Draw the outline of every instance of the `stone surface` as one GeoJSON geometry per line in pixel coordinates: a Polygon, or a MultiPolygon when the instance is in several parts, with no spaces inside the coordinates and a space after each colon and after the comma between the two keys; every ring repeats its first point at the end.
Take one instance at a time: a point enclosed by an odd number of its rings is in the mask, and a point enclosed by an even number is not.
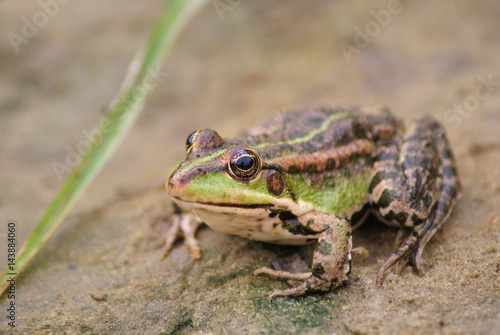
{"type": "MultiPolygon", "coordinates": [[[[71,334],[284,334],[398,334],[402,333],[493,334],[500,328],[500,170],[497,159],[500,154],[500,3],[494,0],[473,2],[439,1],[317,1],[219,1],[230,5],[225,12],[218,12],[213,0],[188,26],[146,103],[145,110],[123,144],[68,218],[19,279],[16,296],[18,333],[71,334]],[[183,158],[186,135],[195,129],[212,128],[227,137],[236,136],[250,124],[284,111],[313,106],[372,104],[386,104],[406,122],[428,114],[442,120],[454,149],[464,192],[448,221],[428,245],[423,255],[424,274],[420,277],[407,267],[402,274],[389,274],[382,288],[375,288],[376,269],[391,252],[396,230],[371,221],[354,232],[354,246],[363,246],[371,252],[368,258],[354,257],[352,276],[348,284],[330,293],[266,302],[265,295],[272,289],[287,287],[287,283],[251,274],[256,267],[269,266],[274,258],[300,253],[305,259],[311,249],[273,246],[220,234],[203,227],[198,234],[203,258],[194,262],[181,242],[163,262],[158,260],[172,207],[161,186],[173,165],[183,158]]],[[[14,52],[7,33],[22,34],[23,24],[43,19],[40,2],[2,2],[0,53],[0,190],[1,239],[6,239],[8,219],[16,222],[18,242],[25,241],[68,175],[53,169],[54,163],[71,165],[71,153],[80,149],[102,118],[101,112],[117,91],[128,64],[158,17],[163,1],[91,1],[63,3],[32,36],[14,52]]],[[[5,317],[1,318],[0,333],[10,333],[5,317]]],[[[5,247],[0,248],[0,266],[6,265],[5,247]]],[[[6,311],[8,299],[0,299],[0,310],[6,311]]]]}

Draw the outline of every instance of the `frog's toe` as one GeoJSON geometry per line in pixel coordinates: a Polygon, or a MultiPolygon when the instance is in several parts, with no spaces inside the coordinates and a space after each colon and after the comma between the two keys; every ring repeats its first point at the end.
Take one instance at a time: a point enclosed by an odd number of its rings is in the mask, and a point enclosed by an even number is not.
{"type": "Polygon", "coordinates": [[[423,269],[421,263],[421,256],[423,249],[424,248],[418,247],[412,253],[410,257],[410,261],[414,268],[417,274],[421,275],[423,273],[423,269]]]}
{"type": "Polygon", "coordinates": [[[285,271],[276,270],[266,267],[262,267],[260,268],[259,268],[254,271],[254,275],[265,274],[270,276],[276,279],[281,279],[294,280],[298,281],[301,280],[305,280],[312,276],[312,272],[297,273],[293,273],[285,271]]]}
{"type": "Polygon", "coordinates": [[[408,265],[409,265],[409,258],[405,256],[405,257],[400,258],[396,263],[395,266],[394,273],[399,274],[401,274],[404,268],[408,265]]]}
{"type": "Polygon", "coordinates": [[[275,270],[265,267],[254,270],[254,275],[265,274],[277,279],[284,279],[298,281],[302,282],[298,285],[289,289],[272,291],[266,298],[269,301],[276,297],[280,296],[284,297],[289,296],[300,296],[310,292],[327,291],[339,285],[342,282],[335,278],[332,280],[326,279],[322,279],[312,274],[312,272],[296,273],[292,273],[288,272],[275,270]]]}
{"type": "Polygon", "coordinates": [[[360,247],[353,248],[351,251],[351,254],[354,255],[358,256],[362,258],[368,258],[370,254],[368,249],[367,249],[364,247],[360,246],[360,247]]]}
{"type": "Polygon", "coordinates": [[[167,233],[166,242],[161,254],[160,259],[164,259],[171,251],[175,243],[179,238],[183,236],[185,240],[185,243],[188,247],[190,251],[191,257],[194,259],[199,259],[201,256],[200,249],[198,245],[198,242],[195,237],[196,230],[197,230],[201,223],[194,215],[190,214],[174,214],[172,218],[172,225],[167,233]]]}
{"type": "Polygon", "coordinates": [[[334,286],[330,280],[321,279],[313,275],[311,275],[308,279],[304,281],[298,286],[283,290],[277,290],[270,292],[266,298],[269,301],[276,297],[283,296],[281,297],[296,296],[300,296],[304,295],[309,292],[326,291],[330,290],[334,286]]]}
{"type": "Polygon", "coordinates": [[[164,247],[159,258],[161,260],[165,258],[170,252],[172,250],[175,243],[178,239],[180,236],[180,224],[181,216],[179,215],[173,215],[172,218],[172,223],[171,227],[167,233],[166,236],[165,246],[164,247]]]}
{"type": "Polygon", "coordinates": [[[406,265],[407,260],[406,259],[408,254],[413,248],[417,241],[417,235],[412,233],[406,240],[384,263],[380,268],[377,274],[376,285],[380,287],[383,283],[387,270],[400,261],[402,266],[406,265]]]}

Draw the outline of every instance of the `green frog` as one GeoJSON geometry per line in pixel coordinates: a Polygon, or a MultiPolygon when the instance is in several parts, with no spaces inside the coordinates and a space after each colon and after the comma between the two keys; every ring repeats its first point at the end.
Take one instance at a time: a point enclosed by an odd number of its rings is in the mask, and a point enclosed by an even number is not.
{"type": "Polygon", "coordinates": [[[202,221],[216,231],[270,243],[293,245],[316,244],[310,271],[302,273],[293,273],[267,268],[256,269],[255,273],[300,282],[296,287],[270,292],[269,299],[279,296],[297,296],[312,292],[331,290],[346,281],[351,271],[352,236],[350,231],[361,223],[371,211],[386,224],[406,229],[410,233],[399,248],[387,259],[378,272],[376,283],[381,286],[387,270],[397,263],[402,267],[409,261],[418,274],[422,272],[421,257],[424,247],[447,218],[461,191],[453,156],[443,127],[429,116],[416,121],[407,128],[384,107],[360,107],[348,109],[310,109],[277,116],[253,128],[244,136],[232,139],[223,139],[217,132],[207,129],[190,133],[186,143],[187,157],[173,169],[166,182],[169,195],[178,206],[163,254],[168,254],[178,236],[184,236],[193,258],[200,258],[200,250],[194,235],[202,221]]]}

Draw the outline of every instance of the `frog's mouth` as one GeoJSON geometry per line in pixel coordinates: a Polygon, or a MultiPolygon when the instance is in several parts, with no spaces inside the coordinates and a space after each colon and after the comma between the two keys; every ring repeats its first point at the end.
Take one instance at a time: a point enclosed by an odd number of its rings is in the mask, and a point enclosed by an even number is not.
{"type": "Polygon", "coordinates": [[[171,196],[172,200],[184,210],[186,211],[201,212],[210,212],[214,214],[225,215],[235,215],[239,216],[263,218],[264,217],[275,217],[277,212],[286,211],[298,216],[302,215],[313,210],[313,206],[311,204],[301,201],[297,203],[289,199],[281,199],[276,201],[276,203],[262,204],[231,204],[187,201],[171,196]]]}
{"type": "Polygon", "coordinates": [[[183,210],[191,211],[212,229],[218,232],[235,235],[250,239],[271,243],[301,245],[309,243],[310,235],[301,235],[293,234],[280,226],[282,222],[277,212],[284,210],[273,204],[265,205],[245,205],[247,206],[204,203],[196,202],[190,202],[171,197],[175,203],[179,205],[183,210]]]}
{"type": "Polygon", "coordinates": [[[263,210],[269,213],[278,208],[277,207],[276,204],[254,204],[250,205],[246,204],[226,204],[216,203],[188,201],[179,199],[171,196],[172,200],[184,210],[189,211],[208,211],[216,213],[225,214],[235,214],[253,216],[255,216],[251,214],[258,211],[263,210]]]}

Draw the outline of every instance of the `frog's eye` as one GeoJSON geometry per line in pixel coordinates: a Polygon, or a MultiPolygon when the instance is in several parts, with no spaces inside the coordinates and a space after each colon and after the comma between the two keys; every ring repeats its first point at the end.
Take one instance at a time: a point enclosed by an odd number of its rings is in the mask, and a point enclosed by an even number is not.
{"type": "Polygon", "coordinates": [[[261,168],[261,162],[260,158],[257,153],[252,150],[248,149],[239,149],[233,153],[230,157],[228,167],[229,173],[236,178],[242,180],[248,180],[253,178],[260,172],[261,168]]]}
{"type": "Polygon", "coordinates": [[[201,132],[202,131],[198,131],[200,130],[192,132],[187,138],[186,143],[186,152],[188,152],[191,150],[194,143],[199,136],[201,132]]]}

